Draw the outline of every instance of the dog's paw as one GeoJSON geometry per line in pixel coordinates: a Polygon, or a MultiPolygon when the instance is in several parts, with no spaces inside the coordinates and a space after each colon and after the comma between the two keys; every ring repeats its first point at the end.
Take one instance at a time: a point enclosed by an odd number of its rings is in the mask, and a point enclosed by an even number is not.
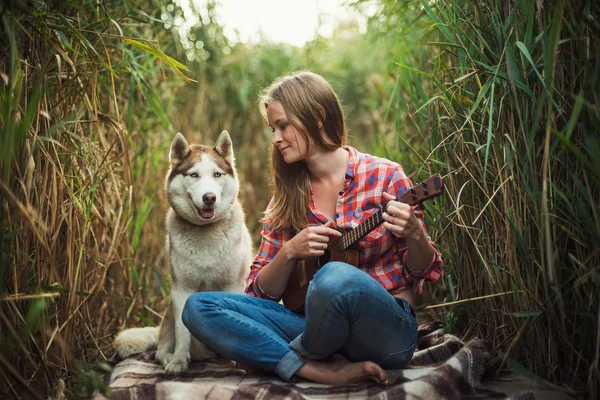
{"type": "Polygon", "coordinates": [[[161,364],[164,367],[171,362],[173,355],[174,354],[160,349],[156,351],[156,358],[161,364]]]}
{"type": "Polygon", "coordinates": [[[189,364],[190,358],[189,352],[188,354],[181,357],[176,357],[173,355],[170,361],[164,368],[168,374],[176,374],[187,370],[189,364]]]}

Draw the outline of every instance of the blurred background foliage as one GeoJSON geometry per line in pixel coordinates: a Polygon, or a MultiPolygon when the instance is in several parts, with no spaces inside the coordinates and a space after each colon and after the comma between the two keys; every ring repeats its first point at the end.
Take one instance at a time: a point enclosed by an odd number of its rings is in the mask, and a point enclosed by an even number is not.
{"type": "Polygon", "coordinates": [[[96,390],[107,390],[99,376],[109,367],[103,362],[111,356],[111,339],[124,327],[157,324],[168,301],[169,278],[164,243],[164,216],[168,206],[163,190],[170,141],[179,130],[191,141],[211,144],[224,128],[233,138],[248,226],[258,244],[261,216],[270,196],[268,172],[269,132],[257,108],[257,94],[277,76],[304,68],[320,73],[331,82],[345,106],[351,143],[359,149],[401,162],[415,183],[436,172],[445,178],[447,193],[438,203],[425,205],[429,232],[442,249],[447,267],[438,285],[429,285],[419,308],[420,318],[443,319],[449,331],[465,337],[479,336],[489,342],[496,357],[489,368],[513,367],[534,380],[545,381],[587,398],[599,396],[600,163],[599,118],[600,73],[599,50],[599,5],[591,0],[530,1],[436,0],[406,1],[380,0],[364,34],[354,22],[341,23],[331,38],[317,37],[302,48],[263,41],[255,44],[229,43],[216,16],[214,1],[186,16],[178,3],[166,0],[0,2],[0,224],[0,397],[43,398],[64,391],[69,397],[87,397],[96,390]],[[194,26],[182,37],[178,28],[186,18],[193,18],[194,26]]]}

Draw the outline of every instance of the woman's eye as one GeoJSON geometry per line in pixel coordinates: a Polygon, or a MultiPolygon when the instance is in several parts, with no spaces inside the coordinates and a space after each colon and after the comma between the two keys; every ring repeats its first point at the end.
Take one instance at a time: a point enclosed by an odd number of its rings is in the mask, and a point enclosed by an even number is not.
{"type": "Polygon", "coordinates": [[[198,178],[199,175],[198,174],[194,172],[195,173],[190,173],[189,176],[193,178],[198,178]]]}
{"type": "Polygon", "coordinates": [[[286,129],[288,125],[286,124],[282,125],[281,126],[280,128],[282,131],[286,129]]]}
{"type": "Polygon", "coordinates": [[[219,172],[215,172],[214,175],[215,178],[218,178],[222,176],[223,174],[219,172]]]}

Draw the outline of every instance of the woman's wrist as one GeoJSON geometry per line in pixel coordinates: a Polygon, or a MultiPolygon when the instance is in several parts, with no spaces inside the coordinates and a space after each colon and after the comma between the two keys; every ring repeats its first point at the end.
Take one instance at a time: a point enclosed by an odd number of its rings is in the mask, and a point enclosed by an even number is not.
{"type": "Polygon", "coordinates": [[[434,255],[435,251],[432,245],[423,233],[418,240],[409,239],[407,242],[408,247],[407,251],[406,262],[411,270],[419,271],[427,268],[430,263],[430,261],[434,255]]]}
{"type": "Polygon", "coordinates": [[[290,242],[286,242],[281,248],[279,253],[280,253],[284,256],[285,260],[286,261],[290,262],[291,261],[296,261],[296,256],[295,258],[291,251],[288,244],[290,242]]]}
{"type": "Polygon", "coordinates": [[[420,243],[424,239],[426,239],[419,220],[418,219],[414,214],[412,214],[413,224],[415,227],[410,238],[408,238],[410,242],[411,241],[415,243],[420,243]]]}
{"type": "Polygon", "coordinates": [[[415,243],[413,244],[421,243],[424,238],[424,236],[421,230],[420,229],[416,231],[408,238],[409,243],[415,243]]]}
{"type": "Polygon", "coordinates": [[[432,251],[433,249],[429,241],[422,231],[416,233],[410,237],[407,241],[408,247],[421,252],[425,251],[426,253],[431,247],[432,251]]]}

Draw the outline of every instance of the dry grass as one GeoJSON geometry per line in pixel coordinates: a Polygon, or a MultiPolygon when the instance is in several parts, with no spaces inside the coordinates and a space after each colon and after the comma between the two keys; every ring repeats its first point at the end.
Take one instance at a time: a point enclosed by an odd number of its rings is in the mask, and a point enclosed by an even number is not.
{"type": "Polygon", "coordinates": [[[499,366],[512,366],[533,378],[549,380],[572,392],[597,397],[600,392],[600,338],[598,328],[600,309],[598,276],[600,228],[600,144],[597,133],[600,124],[599,87],[600,78],[598,5],[593,2],[554,1],[550,2],[509,1],[505,2],[467,1],[439,1],[430,6],[423,2],[423,12],[434,25],[427,39],[437,51],[434,56],[423,61],[412,58],[412,65],[400,67],[399,81],[408,82],[402,88],[414,130],[426,133],[431,152],[426,159],[412,157],[427,172],[444,170],[447,192],[444,206],[430,207],[430,215],[442,226],[440,240],[446,251],[446,302],[456,302],[445,315],[451,328],[466,336],[479,336],[487,340],[499,354],[499,366]],[[478,301],[459,301],[481,297],[478,301]],[[507,292],[512,295],[489,296],[507,292]]]}
{"type": "MultiPolygon", "coordinates": [[[[74,371],[89,369],[99,359],[110,357],[107,338],[121,326],[125,310],[132,308],[150,277],[137,274],[139,241],[151,202],[142,196],[148,191],[156,188],[138,186],[139,173],[152,167],[150,158],[142,165],[134,165],[141,138],[120,124],[128,94],[136,95],[143,83],[115,78],[120,71],[128,67],[151,81],[162,78],[156,67],[157,62],[126,45],[113,26],[119,23],[129,26],[129,31],[143,34],[144,26],[129,18],[111,22],[108,10],[93,6],[81,6],[79,18],[71,17],[75,10],[66,4],[60,13],[42,6],[36,10],[24,6],[7,10],[2,14],[6,48],[2,55],[2,148],[0,192],[3,200],[0,215],[2,223],[1,262],[2,295],[0,303],[3,395],[14,397],[41,397],[74,371]],[[86,29],[84,21],[96,25],[86,29]]],[[[161,262],[162,237],[155,232],[146,232],[156,243],[155,252],[138,258],[161,262]]],[[[85,377],[73,393],[86,394],[85,377]]],[[[155,122],[158,116],[145,112],[139,116],[155,122]]],[[[151,150],[157,153],[164,151],[168,143],[151,150]]]]}

